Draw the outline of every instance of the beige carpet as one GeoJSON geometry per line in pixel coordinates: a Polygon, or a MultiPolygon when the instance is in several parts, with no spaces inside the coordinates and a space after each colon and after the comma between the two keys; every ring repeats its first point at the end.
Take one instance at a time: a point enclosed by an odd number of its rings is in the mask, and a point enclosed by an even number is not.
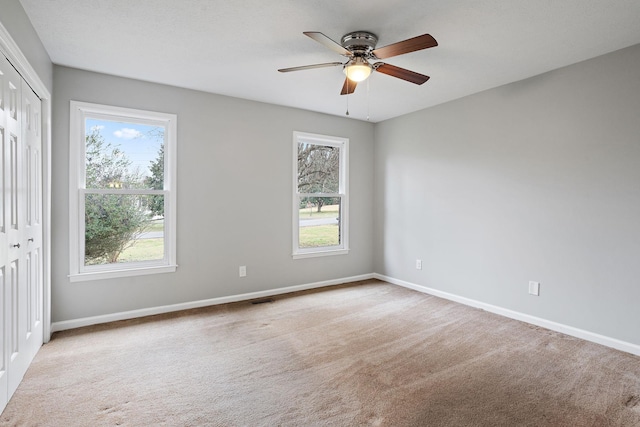
{"type": "Polygon", "coordinates": [[[0,425],[33,426],[516,426],[640,426],[640,357],[625,353],[382,282],[372,281],[277,297],[274,302],[256,305],[239,303],[57,333],[41,350],[0,419],[0,425]]]}

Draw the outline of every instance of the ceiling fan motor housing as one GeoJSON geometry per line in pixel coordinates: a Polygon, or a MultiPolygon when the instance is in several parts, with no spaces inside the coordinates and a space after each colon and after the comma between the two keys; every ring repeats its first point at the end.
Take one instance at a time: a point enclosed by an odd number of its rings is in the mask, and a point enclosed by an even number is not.
{"type": "Polygon", "coordinates": [[[376,35],[372,33],[364,31],[356,31],[344,35],[341,40],[341,45],[346,49],[353,52],[354,56],[369,57],[374,49],[378,41],[378,39],[376,35]]]}

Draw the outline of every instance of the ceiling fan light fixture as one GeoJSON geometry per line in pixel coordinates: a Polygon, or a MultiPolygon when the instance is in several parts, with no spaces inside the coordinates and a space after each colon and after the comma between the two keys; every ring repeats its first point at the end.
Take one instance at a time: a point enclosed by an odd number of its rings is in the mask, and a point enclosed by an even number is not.
{"type": "Polygon", "coordinates": [[[346,64],[344,68],[344,72],[348,78],[352,81],[357,82],[361,82],[367,79],[370,75],[372,71],[372,67],[364,58],[360,57],[355,57],[346,64]]]}

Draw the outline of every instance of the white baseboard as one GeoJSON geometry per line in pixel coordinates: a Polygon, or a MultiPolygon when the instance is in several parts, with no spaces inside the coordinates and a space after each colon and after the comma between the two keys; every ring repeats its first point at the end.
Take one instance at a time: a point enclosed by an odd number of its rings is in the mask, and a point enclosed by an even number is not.
{"type": "Polygon", "coordinates": [[[640,345],[638,345],[577,328],[500,307],[435,289],[415,284],[376,273],[372,277],[383,281],[449,300],[469,306],[482,309],[489,312],[565,334],[636,355],[640,356],[640,345]]]}
{"type": "Polygon", "coordinates": [[[375,276],[372,274],[361,275],[312,283],[268,290],[235,295],[182,303],[142,309],[89,317],[51,323],[51,333],[55,332],[87,326],[160,314],[190,309],[261,298],[288,293],[342,284],[352,282],[371,279],[375,276]]]}

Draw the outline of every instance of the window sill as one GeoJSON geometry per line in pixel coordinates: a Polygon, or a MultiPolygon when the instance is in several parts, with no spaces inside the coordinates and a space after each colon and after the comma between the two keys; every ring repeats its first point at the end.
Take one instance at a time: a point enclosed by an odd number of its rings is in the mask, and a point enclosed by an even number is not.
{"type": "Polygon", "coordinates": [[[327,250],[308,252],[299,252],[292,255],[293,259],[299,259],[319,257],[327,256],[340,255],[345,255],[349,253],[349,249],[336,249],[334,250],[327,250]]]}
{"type": "Polygon", "coordinates": [[[162,265],[164,266],[142,267],[127,269],[79,273],[68,275],[70,282],[77,282],[97,280],[145,275],[168,273],[172,273],[176,271],[177,265],[162,265]]]}

